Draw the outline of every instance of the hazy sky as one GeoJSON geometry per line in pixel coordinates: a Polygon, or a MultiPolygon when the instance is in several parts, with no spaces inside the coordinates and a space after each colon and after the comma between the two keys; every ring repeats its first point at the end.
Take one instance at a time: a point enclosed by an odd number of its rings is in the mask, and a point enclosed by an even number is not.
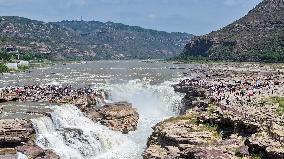
{"type": "Polygon", "coordinates": [[[204,34],[220,28],[230,23],[246,14],[251,9],[262,0],[0,0],[0,15],[16,15],[44,21],[48,22],[52,21],[71,20],[79,20],[82,15],[84,20],[110,21],[119,22],[126,24],[140,26],[147,28],[172,32],[186,32],[196,34],[204,34]]]}

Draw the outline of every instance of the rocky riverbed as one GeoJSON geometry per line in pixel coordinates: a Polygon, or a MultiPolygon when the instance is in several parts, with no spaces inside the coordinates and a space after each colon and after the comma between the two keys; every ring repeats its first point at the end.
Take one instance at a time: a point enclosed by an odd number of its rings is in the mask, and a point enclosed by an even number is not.
{"type": "MultiPolygon", "coordinates": [[[[84,69],[78,71],[71,65],[69,74],[77,74],[74,78],[65,79],[66,74],[59,73],[53,77],[49,76],[40,80],[49,82],[64,79],[65,84],[42,84],[20,86],[9,86],[1,90],[0,118],[3,122],[1,130],[3,130],[2,137],[1,157],[39,158],[76,158],[80,159],[91,158],[105,159],[110,158],[158,158],[248,158],[282,158],[283,132],[284,93],[283,88],[284,78],[282,65],[243,64],[231,63],[229,64],[203,64],[172,66],[161,69],[155,68],[164,64],[154,64],[154,68],[141,70],[141,66],[122,71],[121,65],[115,69],[108,69],[123,74],[129,80],[128,72],[134,72],[132,77],[146,73],[152,72],[151,77],[140,80],[131,80],[124,83],[111,84],[103,87],[108,93],[94,87],[75,87],[65,83],[75,79],[74,83],[86,81],[90,83],[95,79],[88,80],[92,73],[84,74],[84,69]],[[174,77],[163,79],[161,71],[170,75],[179,71],[174,77]],[[151,80],[156,78],[166,81],[161,83],[151,80]],[[186,69],[171,69],[176,67],[186,69]],[[10,141],[15,140],[9,144],[5,140],[10,141]],[[17,123],[21,123],[18,127],[17,123]]],[[[120,75],[114,79],[120,79],[120,75]]],[[[106,76],[112,80],[112,76],[106,76]]]]}
{"type": "Polygon", "coordinates": [[[156,125],[153,129],[154,131],[148,140],[147,147],[143,154],[144,159],[154,158],[158,159],[169,158],[194,158],[211,159],[216,158],[220,159],[237,158],[253,158],[280,159],[284,158],[283,133],[284,128],[283,117],[283,93],[284,79],[282,67],[262,66],[255,64],[248,64],[244,67],[236,64],[234,65],[213,65],[209,66],[205,69],[195,70],[197,77],[184,80],[178,84],[173,86],[177,92],[185,93],[182,103],[183,105],[180,112],[180,116],[166,120],[156,125]]]}
{"type": "MultiPolygon", "coordinates": [[[[11,74],[5,74],[0,77],[1,97],[0,112],[0,118],[4,120],[13,119],[20,119],[31,121],[33,128],[34,144],[45,150],[51,150],[62,158],[69,158],[84,159],[89,158],[104,159],[111,158],[115,159],[126,158],[137,158],[142,159],[141,155],[145,147],[148,137],[152,131],[151,127],[160,121],[175,115],[178,109],[182,95],[178,93],[175,93],[171,85],[177,82],[182,75],[185,68],[195,68],[195,65],[185,64],[174,64],[156,61],[150,63],[135,60],[131,61],[104,61],[88,62],[81,64],[76,63],[72,64],[50,66],[45,68],[32,69],[27,73],[22,72],[11,74]],[[120,105],[121,109],[114,108],[120,105]],[[184,68],[182,69],[172,69],[174,68],[184,68]],[[90,93],[90,88],[94,90],[90,93]]],[[[17,152],[19,157],[26,159],[24,153],[17,152]]],[[[15,151],[16,144],[12,149],[15,151]]]]}
{"type": "Polygon", "coordinates": [[[40,148],[36,143],[36,132],[30,119],[40,118],[45,116],[47,117],[51,116],[52,109],[47,108],[48,103],[54,103],[62,105],[62,106],[70,104],[77,106],[84,114],[95,122],[98,122],[108,127],[113,130],[122,132],[126,134],[137,129],[137,127],[139,116],[137,110],[133,108],[131,104],[126,102],[108,103],[104,101],[105,96],[103,91],[96,91],[92,89],[74,89],[69,86],[47,85],[33,85],[31,86],[3,88],[1,92],[1,114],[8,114],[7,116],[3,115],[0,121],[0,158],[19,158],[22,154],[24,158],[33,159],[37,159],[41,158],[50,159],[55,159],[60,158],[53,150],[40,148]],[[25,103],[29,105],[29,109],[19,109],[22,104],[25,103]],[[19,111],[24,115],[20,116],[20,114],[10,115],[19,111]],[[37,105],[37,109],[31,109],[32,105],[37,105]]]}

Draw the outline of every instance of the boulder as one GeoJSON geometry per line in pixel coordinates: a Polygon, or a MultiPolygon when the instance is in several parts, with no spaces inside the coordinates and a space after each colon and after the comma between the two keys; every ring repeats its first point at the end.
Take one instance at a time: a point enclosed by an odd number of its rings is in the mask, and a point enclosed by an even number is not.
{"type": "Polygon", "coordinates": [[[26,155],[27,157],[35,159],[34,158],[41,156],[44,156],[45,152],[43,149],[37,146],[36,146],[22,145],[24,146],[20,146],[16,147],[17,152],[20,152],[26,155]]]}
{"type": "MultiPolygon", "coordinates": [[[[96,106],[96,101],[97,101],[99,97],[93,96],[82,96],[74,100],[74,104],[82,111],[86,111],[88,109],[92,106],[96,106]]],[[[71,103],[73,102],[68,102],[71,103]]]]}
{"type": "Polygon", "coordinates": [[[124,133],[129,133],[127,132],[133,131],[137,129],[137,127],[139,116],[137,110],[133,108],[131,104],[126,102],[119,102],[117,103],[106,104],[104,107],[95,107],[86,111],[88,117],[95,121],[99,121],[101,124],[106,126],[116,131],[120,131],[124,133]]]}
{"type": "Polygon", "coordinates": [[[45,150],[39,147],[40,146],[30,145],[22,145],[24,146],[20,146],[16,147],[17,152],[20,152],[24,154],[30,159],[59,159],[61,158],[52,151],[53,150],[45,150]]]}

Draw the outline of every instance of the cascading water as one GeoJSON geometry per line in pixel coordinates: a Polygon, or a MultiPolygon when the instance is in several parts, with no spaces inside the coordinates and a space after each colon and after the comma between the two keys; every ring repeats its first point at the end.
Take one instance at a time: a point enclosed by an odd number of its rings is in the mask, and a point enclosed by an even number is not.
{"type": "MultiPolygon", "coordinates": [[[[163,120],[169,117],[176,115],[182,96],[174,92],[171,86],[179,81],[169,81],[170,79],[183,77],[185,69],[169,69],[174,67],[190,69],[198,66],[185,64],[177,65],[159,61],[145,62],[134,60],[129,61],[98,61],[79,64],[56,65],[42,69],[33,69],[30,73],[10,74],[4,76],[0,81],[0,86],[42,84],[59,84],[61,85],[70,84],[75,88],[81,88],[93,86],[99,89],[108,90],[109,100],[116,102],[119,101],[128,101],[138,110],[139,116],[138,130],[126,135],[119,132],[115,132],[84,117],[83,113],[74,106],[70,105],[64,106],[52,106],[53,112],[50,117],[44,117],[33,120],[33,124],[37,132],[37,144],[44,149],[51,149],[60,155],[62,159],[138,159],[142,158],[141,154],[146,146],[147,139],[150,135],[152,131],[151,127],[163,120]]],[[[103,105],[103,100],[97,100],[97,105],[103,105]]],[[[26,157],[20,153],[21,159],[26,159],[26,157]]]]}
{"type": "Polygon", "coordinates": [[[105,89],[109,89],[110,93],[110,99],[115,102],[118,101],[127,101],[132,103],[134,107],[138,110],[140,118],[139,119],[138,130],[127,135],[123,135],[122,133],[113,131],[99,124],[97,124],[85,117],[81,111],[74,106],[70,105],[58,106],[52,106],[53,112],[50,117],[44,117],[32,120],[37,134],[37,144],[44,149],[52,149],[64,159],[127,159],[142,158],[141,155],[146,145],[147,137],[151,134],[152,130],[151,127],[165,118],[175,115],[174,111],[179,105],[181,97],[172,90],[171,86],[172,82],[165,82],[159,85],[150,85],[146,80],[132,80],[124,84],[116,84],[105,87],[105,89]]]}
{"type": "Polygon", "coordinates": [[[28,159],[28,157],[22,153],[18,152],[17,155],[17,159],[28,159]]]}
{"type": "Polygon", "coordinates": [[[173,81],[168,81],[161,84],[155,85],[151,85],[149,81],[146,78],[142,80],[132,80],[124,84],[119,84],[111,85],[107,88],[110,92],[110,100],[115,102],[120,101],[127,101],[133,104],[133,106],[138,110],[139,114],[139,121],[137,130],[127,135],[132,141],[139,145],[139,149],[138,154],[133,153],[134,158],[140,158],[143,151],[146,146],[147,139],[150,135],[152,131],[152,127],[159,122],[165,119],[170,117],[175,116],[178,111],[182,97],[182,96],[175,92],[171,86],[171,85],[177,83],[173,81]]]}
{"type": "Polygon", "coordinates": [[[54,106],[53,108],[54,112],[51,114],[51,118],[45,117],[34,119],[32,121],[37,133],[37,144],[41,147],[45,149],[51,149],[53,150],[64,159],[91,159],[96,158],[100,159],[123,158],[131,158],[133,152],[138,151],[138,146],[130,140],[119,132],[114,132],[103,126],[95,123],[89,119],[85,117],[81,111],[74,106],[68,105],[62,106],[54,106]]]}

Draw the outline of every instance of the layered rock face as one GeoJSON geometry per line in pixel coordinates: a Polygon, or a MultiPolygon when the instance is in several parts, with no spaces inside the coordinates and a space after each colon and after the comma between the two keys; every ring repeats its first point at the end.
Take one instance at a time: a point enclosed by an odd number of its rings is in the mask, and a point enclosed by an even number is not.
{"type": "Polygon", "coordinates": [[[226,142],[221,140],[221,136],[214,127],[204,124],[198,124],[196,119],[193,114],[189,114],[176,118],[172,118],[163,122],[162,122],[155,126],[154,131],[148,141],[148,147],[144,153],[142,154],[145,159],[153,158],[157,159],[176,158],[186,159],[191,158],[202,158],[207,159],[211,158],[226,159],[237,158],[234,152],[241,148],[244,142],[244,140],[235,136],[231,136],[226,142]]]}
{"type": "Polygon", "coordinates": [[[2,120],[4,119],[0,120],[0,141],[2,144],[0,145],[6,145],[4,144],[10,145],[19,144],[23,142],[27,142],[30,139],[34,132],[31,124],[30,121],[27,120],[11,119],[2,120]]]}
{"type": "Polygon", "coordinates": [[[268,66],[248,65],[243,66],[222,65],[218,64],[218,66],[209,66],[201,70],[193,70],[200,73],[201,79],[198,81],[188,79],[174,86],[175,90],[186,94],[182,101],[181,116],[169,119],[156,125],[153,129],[154,131],[148,140],[147,148],[143,154],[143,158],[148,159],[185,158],[212,159],[215,158],[221,159],[242,158],[252,158],[256,157],[266,159],[283,159],[284,149],[284,107],[283,88],[284,82],[283,69],[272,69],[268,66]],[[207,73],[203,73],[205,69],[207,73]],[[243,68],[247,69],[244,72],[243,68]]]}
{"type": "Polygon", "coordinates": [[[206,89],[200,87],[192,86],[185,86],[178,84],[173,86],[176,92],[185,93],[187,94],[184,97],[181,102],[183,106],[182,106],[180,110],[180,114],[185,114],[188,109],[199,109],[203,110],[209,107],[209,101],[210,100],[206,99],[207,95],[206,93],[206,89]]]}
{"type": "Polygon", "coordinates": [[[26,155],[29,159],[59,159],[59,156],[54,153],[53,151],[49,150],[44,150],[41,148],[35,145],[34,141],[35,133],[31,123],[29,120],[19,119],[2,119],[0,122],[0,158],[17,158],[17,153],[21,153],[26,155]]]}
{"type": "Polygon", "coordinates": [[[127,132],[133,131],[137,129],[137,127],[139,116],[137,110],[133,108],[131,104],[126,102],[117,102],[119,103],[115,103],[107,104],[102,107],[98,107],[94,109],[91,109],[86,112],[89,118],[93,120],[98,121],[102,124],[116,131],[120,131],[124,133],[129,133],[127,132]]]}
{"type": "Polygon", "coordinates": [[[284,28],[284,0],[265,0],[248,13],[248,14],[242,18],[227,26],[219,30],[203,36],[195,37],[187,44],[184,51],[182,55],[184,57],[195,57],[200,56],[215,60],[232,60],[251,61],[255,61],[262,60],[258,57],[265,52],[272,52],[275,54],[283,52],[284,28]],[[256,55],[248,55],[248,54],[256,53],[256,55]]]}

